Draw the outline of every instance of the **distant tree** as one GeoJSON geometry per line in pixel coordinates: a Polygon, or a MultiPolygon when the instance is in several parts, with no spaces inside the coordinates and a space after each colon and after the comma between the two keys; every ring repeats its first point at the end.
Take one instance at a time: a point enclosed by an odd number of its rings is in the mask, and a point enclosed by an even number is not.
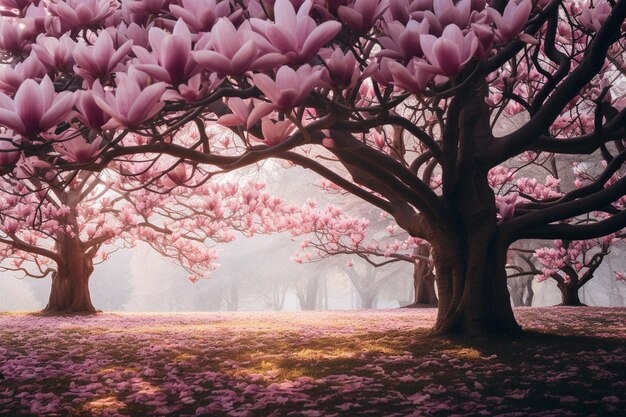
{"type": "Polygon", "coordinates": [[[159,180],[168,192],[158,193],[145,189],[131,190],[123,176],[111,170],[99,172],[81,171],[63,176],[51,176],[26,159],[20,166],[31,170],[21,172],[16,178],[4,177],[0,183],[0,252],[3,258],[0,269],[14,272],[33,278],[51,277],[52,282],[49,299],[45,312],[95,312],[89,290],[89,280],[97,264],[106,261],[111,253],[124,248],[133,247],[137,241],[145,242],[162,255],[176,262],[188,271],[192,280],[207,276],[215,266],[216,253],[212,247],[217,242],[226,243],[234,238],[233,231],[239,230],[243,235],[271,231],[270,219],[280,214],[281,200],[269,196],[260,184],[251,183],[241,186],[231,183],[200,185],[190,188],[171,189],[179,180],[190,181],[182,169],[176,168],[159,180]]]}
{"type": "MultiPolygon", "coordinates": [[[[303,206],[290,230],[293,235],[301,237],[301,247],[304,251],[293,258],[297,262],[316,262],[336,255],[354,256],[363,260],[373,267],[381,267],[398,262],[407,262],[413,266],[414,296],[412,307],[435,307],[437,302],[433,264],[430,254],[430,245],[424,240],[411,238],[403,231],[398,231],[393,222],[385,216],[376,216],[358,217],[347,214],[339,206],[330,205],[323,209],[317,209],[316,202],[310,201],[308,208],[303,206]]],[[[373,278],[377,273],[368,270],[363,277],[353,271],[347,272],[356,289],[365,305],[370,305],[375,295],[369,293],[380,287],[382,281],[369,283],[365,277],[373,278]]],[[[352,205],[347,208],[350,213],[363,213],[352,205]]],[[[324,182],[324,188],[335,188],[335,186],[324,182]]]]}
{"type": "Polygon", "coordinates": [[[227,172],[274,156],[312,170],[386,212],[411,236],[430,242],[437,278],[439,309],[435,332],[497,333],[518,330],[506,286],[506,258],[509,245],[519,239],[589,240],[616,233],[626,225],[626,212],[618,200],[625,194],[626,178],[610,181],[625,161],[626,112],[623,99],[626,1],[495,0],[427,1],[387,0],[332,2],[275,0],[221,3],[214,14],[191,14],[175,2],[66,1],[13,3],[3,13],[0,43],[2,54],[11,69],[3,72],[0,121],[7,129],[3,146],[14,146],[62,169],[77,167],[51,149],[50,142],[63,142],[65,135],[78,135],[91,144],[100,139],[99,154],[90,169],[103,169],[109,162],[137,154],[155,157],[166,154],[227,172]],[[608,163],[596,181],[579,188],[564,188],[562,195],[530,200],[511,192],[497,197],[488,179],[489,172],[528,152],[535,154],[578,155],[599,154],[608,163]],[[515,130],[502,132],[499,125],[516,113],[522,122],[515,130]],[[575,217],[600,212],[608,214],[589,225],[574,222],[575,217]],[[206,123],[229,127],[231,134],[207,136],[206,123]],[[197,140],[191,145],[176,133],[197,125],[197,140]],[[130,130],[144,138],[142,142],[128,140],[130,130]]]}

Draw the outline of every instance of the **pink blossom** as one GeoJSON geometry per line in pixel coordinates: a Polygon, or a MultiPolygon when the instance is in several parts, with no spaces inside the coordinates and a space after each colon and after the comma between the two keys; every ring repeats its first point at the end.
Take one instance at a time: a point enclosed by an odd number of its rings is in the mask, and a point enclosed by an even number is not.
{"type": "Polygon", "coordinates": [[[507,42],[519,35],[528,20],[532,7],[532,0],[518,0],[508,2],[502,16],[498,12],[491,8],[487,9],[489,15],[496,25],[496,34],[501,42],[507,42]]]}
{"type": "Polygon", "coordinates": [[[263,135],[264,141],[268,146],[272,146],[280,143],[289,137],[291,133],[295,128],[295,127],[291,121],[287,120],[275,122],[271,120],[267,119],[263,119],[261,123],[261,128],[263,135]]]}
{"type": "Polygon", "coordinates": [[[34,36],[33,27],[26,24],[23,20],[19,20],[15,18],[0,18],[0,49],[5,50],[17,55],[30,51],[30,41],[34,36]]]}
{"type": "Polygon", "coordinates": [[[132,66],[128,73],[117,73],[116,78],[117,88],[115,93],[106,90],[104,99],[96,95],[92,95],[98,106],[99,106],[113,118],[102,127],[106,129],[125,128],[131,129],[139,126],[143,121],[154,116],[165,104],[160,100],[165,90],[165,83],[161,82],[146,86],[135,69],[132,66]]]}
{"type": "Polygon", "coordinates": [[[422,59],[414,58],[405,66],[396,61],[388,61],[388,69],[393,79],[392,83],[398,87],[414,94],[418,94],[423,91],[428,83],[434,76],[433,72],[431,72],[430,68],[422,59]]]}
{"type": "Polygon", "coordinates": [[[114,13],[118,6],[116,1],[112,0],[49,0],[48,9],[51,14],[58,17],[72,28],[77,28],[84,27],[99,23],[103,21],[114,13]]]}
{"type": "Polygon", "coordinates": [[[35,135],[48,130],[55,126],[60,122],[68,119],[72,114],[72,110],[75,100],[75,95],[70,92],[55,93],[51,79],[46,75],[39,84],[31,79],[26,80],[19,88],[13,99],[0,92],[0,123],[20,134],[27,136],[35,135]]]}
{"type": "Polygon", "coordinates": [[[583,26],[588,29],[594,31],[598,31],[604,22],[611,12],[612,8],[610,4],[605,0],[601,0],[594,3],[594,8],[592,9],[586,4],[582,6],[581,15],[577,18],[583,26]]]}
{"type": "Polygon", "coordinates": [[[4,139],[0,141],[0,166],[13,165],[20,157],[20,152],[11,141],[4,139]]]}
{"type": "Polygon", "coordinates": [[[214,72],[227,75],[241,75],[252,69],[264,68],[271,68],[285,62],[286,58],[280,54],[267,49],[272,49],[267,41],[244,25],[236,29],[231,21],[226,18],[222,18],[214,25],[206,50],[198,50],[192,53],[193,59],[202,67],[214,72]],[[266,48],[262,49],[258,45],[262,45],[266,48]]]}
{"type": "Polygon", "coordinates": [[[32,47],[33,51],[42,63],[53,69],[63,71],[70,71],[74,63],[74,59],[73,54],[76,44],[66,33],[60,37],[47,37],[43,35],[38,35],[36,42],[32,47]]]}
{"type": "Polygon", "coordinates": [[[105,99],[105,93],[103,87],[97,79],[93,84],[90,90],[77,92],[78,97],[76,103],[77,113],[76,117],[88,127],[96,129],[101,127],[110,120],[111,116],[102,109],[95,101],[94,96],[98,95],[101,99],[105,99]]]}
{"type": "Polygon", "coordinates": [[[264,36],[275,50],[284,55],[290,64],[300,64],[308,62],[316,55],[321,47],[335,37],[341,28],[341,23],[334,21],[326,21],[318,25],[309,15],[312,4],[310,1],[305,1],[296,12],[292,3],[288,0],[276,0],[274,7],[275,23],[255,18],[249,20],[253,29],[264,36]]]}
{"type": "Polygon", "coordinates": [[[232,126],[246,126],[247,122],[250,112],[250,106],[244,102],[241,98],[236,97],[228,98],[228,102],[227,104],[232,113],[221,116],[217,121],[217,122],[223,126],[231,127],[232,126]]]}
{"type": "Polygon", "coordinates": [[[223,0],[182,0],[182,5],[174,4],[170,5],[170,10],[174,16],[182,20],[195,32],[206,32],[210,31],[217,20],[222,17],[228,17],[232,20],[241,15],[242,11],[240,8],[235,14],[229,17],[231,13],[231,5],[229,1],[223,0]]]}
{"type": "Polygon", "coordinates": [[[119,69],[119,64],[127,55],[131,48],[132,41],[127,41],[118,48],[114,48],[113,41],[108,31],[101,31],[93,46],[88,46],[82,41],[77,44],[73,52],[73,56],[76,63],[75,72],[84,79],[90,81],[104,77],[119,69]]]}
{"type": "Polygon", "coordinates": [[[266,75],[258,73],[251,76],[255,84],[263,93],[270,102],[258,105],[253,109],[246,125],[250,127],[264,116],[276,109],[287,111],[301,104],[307,96],[316,86],[321,76],[322,68],[303,65],[295,71],[291,68],[287,66],[281,66],[276,73],[275,81],[266,75]]]}
{"type": "Polygon", "coordinates": [[[478,40],[474,32],[469,32],[464,36],[459,27],[454,24],[450,24],[444,28],[442,35],[438,38],[432,35],[424,35],[420,37],[419,41],[424,54],[427,60],[430,64],[428,67],[432,72],[446,76],[453,76],[457,74],[469,60],[473,58],[478,48],[478,40]]]}
{"type": "Polygon", "coordinates": [[[161,29],[156,27],[151,28],[149,32],[149,40],[152,51],[152,57],[144,48],[138,47],[132,48],[139,59],[140,63],[135,65],[137,69],[146,73],[157,80],[176,85],[188,81],[190,77],[194,75],[198,68],[195,61],[191,58],[191,35],[187,26],[180,18],[175,25],[171,34],[167,33],[161,29]]]}
{"type": "Polygon", "coordinates": [[[513,217],[515,213],[515,208],[520,202],[518,193],[511,193],[504,196],[496,196],[496,206],[498,209],[498,218],[501,220],[505,220],[509,219],[513,217]]]}
{"type": "Polygon", "coordinates": [[[97,157],[100,151],[100,145],[102,142],[102,137],[99,136],[89,144],[84,137],[80,136],[74,138],[53,144],[56,150],[65,157],[65,159],[71,162],[84,163],[92,160],[97,157]]]}
{"type": "Polygon", "coordinates": [[[411,19],[404,25],[398,21],[389,22],[386,26],[386,32],[388,36],[379,37],[379,41],[383,49],[378,55],[388,57],[394,59],[400,59],[407,61],[414,57],[422,57],[423,55],[419,40],[422,35],[429,33],[429,24],[428,20],[423,20],[419,23],[411,19]]]}
{"type": "Polygon", "coordinates": [[[344,21],[353,29],[360,32],[367,32],[373,27],[376,22],[388,8],[389,2],[388,0],[355,0],[353,4],[349,6],[339,6],[337,11],[339,16],[344,21]]]}
{"type": "Polygon", "coordinates": [[[14,95],[23,82],[28,79],[41,80],[46,74],[46,70],[38,58],[32,52],[26,59],[13,67],[3,68],[0,72],[0,90],[9,95],[14,95]]]}
{"type": "Polygon", "coordinates": [[[447,27],[449,25],[456,25],[457,27],[464,28],[468,26],[470,15],[472,8],[472,0],[461,0],[455,4],[452,0],[433,0],[433,7],[434,15],[435,15],[443,28],[447,27]]]}
{"type": "Polygon", "coordinates": [[[336,48],[329,57],[325,59],[327,71],[322,74],[322,80],[338,88],[345,89],[350,89],[355,86],[359,78],[360,74],[359,68],[354,54],[350,51],[344,54],[339,48],[336,48]]]}

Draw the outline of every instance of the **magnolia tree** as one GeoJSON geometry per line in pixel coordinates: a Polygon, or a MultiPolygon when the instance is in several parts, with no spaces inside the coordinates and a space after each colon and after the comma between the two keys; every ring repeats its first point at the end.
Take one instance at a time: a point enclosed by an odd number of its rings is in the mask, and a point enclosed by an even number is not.
{"type": "MultiPolygon", "coordinates": [[[[555,240],[547,247],[545,241],[528,241],[516,243],[510,250],[514,262],[506,266],[511,272],[509,276],[515,278],[522,278],[518,302],[525,291],[528,296],[524,303],[532,300],[532,291],[529,279],[536,278],[539,282],[549,279],[555,280],[562,297],[561,305],[574,306],[583,305],[577,292],[595,276],[598,268],[609,253],[612,246],[622,241],[623,237],[620,233],[613,233],[600,238],[581,240],[555,240]]],[[[534,171],[541,168],[548,173],[545,182],[541,182],[534,178],[522,177],[517,180],[515,171],[500,169],[497,178],[507,178],[499,185],[513,191],[527,200],[535,201],[542,198],[561,198],[564,194],[563,190],[565,182],[572,182],[571,188],[579,188],[597,181],[607,164],[600,160],[583,162],[573,162],[566,159],[557,163],[553,155],[549,155],[545,158],[534,157],[525,168],[534,167],[534,171]]],[[[604,219],[608,219],[610,214],[598,211],[573,218],[569,220],[578,224],[592,224],[604,219]]],[[[619,207],[623,207],[624,200],[623,196],[614,203],[619,207]]],[[[620,175],[616,173],[607,183],[612,183],[619,179],[620,175]]],[[[622,279],[623,273],[614,270],[616,279],[622,279]]]]}
{"type": "MultiPolygon", "coordinates": [[[[342,208],[330,204],[325,210],[317,210],[315,202],[310,201],[307,210],[303,207],[299,214],[298,222],[288,229],[294,236],[304,235],[300,245],[303,250],[294,257],[295,262],[315,262],[332,256],[343,255],[358,257],[366,262],[372,267],[376,268],[399,262],[407,262],[413,266],[414,300],[410,307],[435,307],[437,303],[433,265],[430,255],[430,245],[425,240],[407,236],[403,230],[399,230],[387,217],[387,213],[383,212],[375,220],[371,215],[364,217],[357,217],[346,214],[342,208]]],[[[380,288],[392,278],[393,273],[377,280],[375,272],[370,268],[363,274],[348,270],[347,274],[362,299],[364,308],[371,308],[373,299],[380,288]]],[[[325,182],[321,185],[327,189],[333,190],[335,186],[325,182]]],[[[350,213],[359,212],[353,207],[347,207],[350,213]]],[[[350,259],[347,266],[352,269],[354,263],[350,259]]]]}
{"type": "MultiPolygon", "coordinates": [[[[231,183],[200,185],[193,188],[178,188],[159,193],[144,188],[130,189],[131,184],[120,175],[109,169],[101,172],[81,171],[71,174],[71,179],[48,175],[46,167],[36,168],[30,165],[32,172],[23,172],[32,161],[24,160],[19,163],[21,176],[14,178],[5,177],[1,182],[2,194],[0,198],[0,252],[3,258],[0,268],[36,278],[51,276],[52,282],[49,301],[45,311],[95,312],[89,293],[89,279],[96,264],[106,261],[110,254],[119,249],[133,247],[137,241],[145,242],[158,252],[182,266],[190,273],[189,278],[194,281],[209,274],[216,266],[216,252],[212,247],[215,243],[231,241],[234,237],[233,231],[238,230],[244,234],[269,233],[275,229],[267,222],[280,215],[282,203],[265,192],[261,184],[251,183],[241,186],[231,183]]],[[[162,187],[173,185],[181,170],[176,169],[160,180],[162,187]]]]}
{"type": "Polygon", "coordinates": [[[410,236],[430,242],[437,276],[439,311],[435,332],[503,332],[517,330],[507,291],[505,265],[508,245],[521,238],[577,240],[596,238],[619,231],[626,221],[626,213],[618,200],[626,190],[626,178],[612,180],[626,157],[623,144],[626,114],[620,88],[623,84],[625,0],[592,2],[580,1],[391,0],[277,1],[249,0],[238,2],[207,0],[156,1],[66,0],[51,1],[3,0],[0,46],[9,69],[3,70],[0,121],[6,128],[3,148],[16,148],[62,169],[81,167],[99,170],[114,160],[135,154],[167,154],[224,172],[268,158],[280,158],[310,169],[389,214],[410,236]],[[608,164],[595,181],[578,188],[564,189],[561,196],[529,200],[512,193],[497,198],[487,179],[489,171],[528,151],[561,155],[601,154],[608,164]],[[99,140],[99,154],[81,165],[60,157],[51,145],[69,136],[81,136],[88,144],[99,140]],[[498,134],[500,122],[516,112],[521,122],[515,130],[498,134]],[[180,140],[178,130],[198,127],[196,142],[180,140]],[[224,125],[226,133],[207,135],[206,123],[224,125]],[[569,220],[591,212],[595,222],[580,224],[569,220]],[[144,139],[129,141],[129,131],[144,139]]]}

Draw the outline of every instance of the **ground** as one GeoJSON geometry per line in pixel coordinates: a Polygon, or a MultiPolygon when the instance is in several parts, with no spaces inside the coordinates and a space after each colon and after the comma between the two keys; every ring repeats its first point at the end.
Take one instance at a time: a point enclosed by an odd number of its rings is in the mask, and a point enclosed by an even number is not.
{"type": "Polygon", "coordinates": [[[339,312],[156,314],[105,313],[89,317],[46,317],[24,314],[0,314],[0,415],[85,416],[362,416],[626,416],[626,308],[519,308],[514,313],[527,331],[526,335],[496,339],[436,338],[427,335],[435,317],[435,309],[339,312]]]}

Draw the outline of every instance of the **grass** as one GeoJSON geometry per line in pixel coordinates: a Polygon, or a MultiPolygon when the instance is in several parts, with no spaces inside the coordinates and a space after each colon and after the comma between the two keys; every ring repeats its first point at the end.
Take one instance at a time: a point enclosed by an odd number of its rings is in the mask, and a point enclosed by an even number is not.
{"type": "Polygon", "coordinates": [[[43,317],[24,314],[0,314],[0,366],[5,378],[0,381],[0,415],[99,416],[173,415],[178,416],[311,416],[354,415],[417,416],[483,415],[626,416],[626,309],[580,308],[557,308],[524,308],[515,312],[526,333],[506,338],[445,338],[428,336],[435,310],[402,310],[371,312],[196,314],[101,314],[89,317],[43,317]]]}

